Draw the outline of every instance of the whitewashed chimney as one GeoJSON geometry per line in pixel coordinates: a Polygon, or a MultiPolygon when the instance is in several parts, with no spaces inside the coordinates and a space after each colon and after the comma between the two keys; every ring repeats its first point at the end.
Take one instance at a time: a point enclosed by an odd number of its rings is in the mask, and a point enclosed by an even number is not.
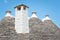
{"type": "Polygon", "coordinates": [[[26,5],[22,4],[15,7],[15,28],[17,33],[29,33],[29,29],[28,16],[28,7],[26,5]]]}

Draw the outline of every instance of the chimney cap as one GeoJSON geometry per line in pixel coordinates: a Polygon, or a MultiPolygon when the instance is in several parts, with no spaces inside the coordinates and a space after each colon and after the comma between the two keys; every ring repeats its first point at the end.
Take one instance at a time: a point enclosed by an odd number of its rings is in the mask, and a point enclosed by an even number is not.
{"type": "Polygon", "coordinates": [[[19,5],[13,8],[19,8],[17,7],[23,6],[29,8],[29,7],[23,4],[19,5]]]}

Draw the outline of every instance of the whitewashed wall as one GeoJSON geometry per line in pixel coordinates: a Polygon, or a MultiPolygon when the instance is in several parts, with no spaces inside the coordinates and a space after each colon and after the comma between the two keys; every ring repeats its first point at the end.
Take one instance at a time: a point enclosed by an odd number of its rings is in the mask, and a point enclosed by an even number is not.
{"type": "Polygon", "coordinates": [[[29,29],[28,16],[28,11],[27,13],[28,10],[23,11],[23,7],[22,6],[20,11],[17,10],[17,8],[15,8],[15,28],[17,33],[29,33],[29,29]]]}

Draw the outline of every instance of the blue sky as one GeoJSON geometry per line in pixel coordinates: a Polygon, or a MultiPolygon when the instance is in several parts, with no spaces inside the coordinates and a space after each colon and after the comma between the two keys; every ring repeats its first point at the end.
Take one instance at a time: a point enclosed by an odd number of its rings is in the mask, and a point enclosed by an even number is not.
{"type": "Polygon", "coordinates": [[[20,4],[24,4],[28,6],[29,7],[28,14],[30,16],[31,16],[33,11],[36,11],[37,12],[37,16],[41,19],[43,19],[46,14],[49,14],[52,21],[59,27],[60,27],[60,0],[0,0],[0,19],[2,19],[5,15],[6,14],[5,11],[7,10],[11,10],[12,13],[10,14],[14,16],[15,12],[14,7],[20,4]]]}

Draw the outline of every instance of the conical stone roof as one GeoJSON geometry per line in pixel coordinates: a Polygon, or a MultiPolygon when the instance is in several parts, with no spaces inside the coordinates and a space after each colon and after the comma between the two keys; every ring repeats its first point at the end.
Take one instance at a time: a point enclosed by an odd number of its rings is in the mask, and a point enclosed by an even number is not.
{"type": "Polygon", "coordinates": [[[30,38],[28,39],[33,40],[49,40],[47,39],[52,40],[57,40],[58,39],[59,40],[60,39],[58,35],[59,35],[60,35],[59,32],[60,34],[60,31],[58,27],[50,20],[46,20],[43,22],[38,18],[34,18],[34,17],[30,19],[29,22],[30,32],[29,36],[30,34],[30,38]]]}
{"type": "MultiPolygon", "coordinates": [[[[30,33],[28,34],[29,35],[29,40],[48,40],[49,39],[49,40],[60,40],[59,36],[60,37],[60,31],[59,28],[51,20],[46,20],[43,22],[39,18],[36,18],[34,17],[29,19],[29,29],[30,29],[30,33]]],[[[21,37],[21,40],[24,35],[24,34],[22,35],[21,34],[18,34],[15,32],[15,26],[14,26],[15,24],[14,23],[15,23],[15,18],[14,17],[5,17],[1,20],[1,22],[0,22],[0,37],[2,37],[1,39],[4,40],[5,39],[5,40],[17,40],[18,37],[18,40],[20,39],[20,37],[21,37]],[[9,39],[10,37],[11,39],[9,39]],[[8,37],[8,38],[5,38],[8,37]],[[21,36],[22,36],[22,37],[21,36]],[[3,38],[4,37],[4,38],[3,38]]],[[[27,36],[27,35],[26,36],[27,36]]]]}
{"type": "MultiPolygon", "coordinates": [[[[29,37],[31,38],[28,39],[33,40],[41,40],[41,34],[43,31],[43,27],[44,25],[42,21],[38,18],[31,18],[29,21],[30,32],[29,36],[30,35],[29,37]],[[41,31],[42,31],[42,32],[41,33],[41,31]]],[[[45,27],[44,26],[44,28],[45,28],[45,27]]]]}
{"type": "Polygon", "coordinates": [[[11,17],[5,17],[1,20],[0,29],[0,36],[1,38],[0,39],[3,40],[14,40],[14,39],[16,36],[17,35],[15,31],[15,18],[11,17]]]}

